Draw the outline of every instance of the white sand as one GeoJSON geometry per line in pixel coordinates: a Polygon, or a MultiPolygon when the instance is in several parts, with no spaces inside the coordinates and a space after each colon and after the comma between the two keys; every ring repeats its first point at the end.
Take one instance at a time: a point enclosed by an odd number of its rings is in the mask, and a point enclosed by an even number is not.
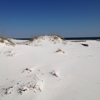
{"type": "Polygon", "coordinates": [[[44,37],[44,39],[37,40],[34,42],[25,41],[19,40],[12,40],[15,44],[15,46],[9,46],[4,43],[0,43],[0,100],[100,100],[100,42],[98,41],[92,41],[94,40],[83,42],[79,42],[63,41],[59,39],[57,42],[56,40],[52,42],[49,38],[50,37],[44,37]],[[82,43],[90,45],[88,47],[81,45],[82,43]]]}

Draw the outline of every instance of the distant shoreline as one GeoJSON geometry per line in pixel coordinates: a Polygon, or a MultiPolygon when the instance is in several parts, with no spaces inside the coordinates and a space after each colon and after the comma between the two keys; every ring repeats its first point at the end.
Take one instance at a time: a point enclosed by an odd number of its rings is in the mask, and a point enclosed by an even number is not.
{"type": "MultiPolygon", "coordinates": [[[[63,39],[68,40],[100,40],[100,37],[70,37],[66,38],[66,37],[63,39]]],[[[31,38],[15,38],[13,39],[22,40],[29,40],[31,38]]]]}

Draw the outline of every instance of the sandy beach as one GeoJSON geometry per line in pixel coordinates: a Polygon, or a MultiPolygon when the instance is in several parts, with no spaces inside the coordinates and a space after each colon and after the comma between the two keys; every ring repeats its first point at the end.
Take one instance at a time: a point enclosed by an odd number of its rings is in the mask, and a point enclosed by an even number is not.
{"type": "Polygon", "coordinates": [[[0,100],[100,100],[100,41],[92,40],[80,41],[64,40],[61,38],[57,36],[41,36],[39,37],[34,39],[28,40],[22,40],[8,39],[10,40],[3,39],[5,40],[0,39],[0,92],[0,100]]]}

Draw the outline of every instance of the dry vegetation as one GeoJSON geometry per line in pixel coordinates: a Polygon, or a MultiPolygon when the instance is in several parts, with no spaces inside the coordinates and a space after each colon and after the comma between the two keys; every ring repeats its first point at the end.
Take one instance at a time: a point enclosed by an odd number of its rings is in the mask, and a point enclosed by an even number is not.
{"type": "Polygon", "coordinates": [[[58,35],[52,34],[48,35],[52,37],[56,40],[58,40],[60,38],[62,40],[66,40],[64,38],[58,35]]]}
{"type": "Polygon", "coordinates": [[[66,53],[65,52],[58,48],[58,50],[56,50],[56,54],[58,52],[66,53]]]}
{"type": "Polygon", "coordinates": [[[0,42],[3,43],[4,43],[5,38],[1,36],[0,37],[0,42]]]}
{"type": "Polygon", "coordinates": [[[10,38],[7,38],[0,36],[0,43],[5,43],[7,45],[15,46],[15,45],[11,40],[10,38]]]}
{"type": "Polygon", "coordinates": [[[40,37],[41,36],[36,36],[34,37],[29,39],[29,41],[33,42],[35,40],[39,39],[40,37]]]}
{"type": "Polygon", "coordinates": [[[32,72],[32,70],[28,68],[27,68],[23,70],[22,73],[26,71],[28,72],[32,72]]]}
{"type": "MultiPolygon", "coordinates": [[[[51,34],[47,36],[53,39],[53,40],[57,40],[60,39],[64,41],[65,39],[62,37],[58,35],[52,34],[51,34]]],[[[37,36],[32,38],[31,37],[29,41],[33,42],[35,40],[39,39],[43,39],[44,41],[44,37],[47,35],[43,35],[41,36],[37,36]]]]}
{"type": "Polygon", "coordinates": [[[37,91],[41,92],[42,91],[40,87],[38,87],[40,86],[33,82],[29,82],[26,84],[21,84],[17,83],[17,87],[15,89],[14,85],[12,86],[5,87],[1,89],[1,90],[3,94],[1,95],[5,96],[3,95],[8,95],[13,94],[11,93],[15,91],[19,94],[22,95],[24,93],[30,91],[28,90],[33,90],[36,94],[36,90],[37,91]]]}
{"type": "Polygon", "coordinates": [[[58,77],[57,73],[53,70],[54,71],[50,72],[50,74],[56,77],[58,77]]]}

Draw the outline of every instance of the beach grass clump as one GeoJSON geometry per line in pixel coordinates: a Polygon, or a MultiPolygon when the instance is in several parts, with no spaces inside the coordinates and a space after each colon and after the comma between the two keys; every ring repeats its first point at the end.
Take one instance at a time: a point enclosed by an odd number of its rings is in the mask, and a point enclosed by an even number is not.
{"type": "Polygon", "coordinates": [[[53,41],[57,41],[56,40],[58,41],[59,39],[64,41],[65,39],[62,37],[58,35],[52,34],[48,35],[46,35],[36,36],[32,38],[29,39],[29,41],[33,42],[33,41],[38,40],[42,39],[40,40],[46,40],[44,39],[48,38],[53,41]]]}
{"type": "Polygon", "coordinates": [[[58,50],[56,50],[56,54],[58,52],[66,53],[65,52],[58,48],[58,50]]]}
{"type": "Polygon", "coordinates": [[[1,36],[0,37],[0,42],[3,43],[4,43],[5,38],[1,36]]]}
{"type": "Polygon", "coordinates": [[[29,41],[33,42],[35,40],[39,39],[40,37],[41,36],[36,36],[34,37],[29,39],[29,41]]]}
{"type": "Polygon", "coordinates": [[[65,40],[62,36],[53,34],[50,34],[49,36],[54,38],[54,40],[59,40],[57,39],[65,40]]]}
{"type": "Polygon", "coordinates": [[[53,70],[54,71],[50,72],[50,74],[56,77],[58,77],[57,73],[53,70]]]}
{"type": "Polygon", "coordinates": [[[62,43],[64,45],[68,44],[67,43],[67,41],[62,37],[58,35],[52,34],[48,35],[46,35],[36,36],[32,38],[29,39],[29,43],[34,43],[35,46],[39,46],[43,44],[41,43],[45,40],[50,42],[54,44],[58,43],[62,43]]]}
{"type": "Polygon", "coordinates": [[[16,45],[11,41],[11,40],[9,37],[7,40],[9,45],[14,46],[16,45]]]}
{"type": "Polygon", "coordinates": [[[0,36],[0,43],[6,43],[4,44],[14,46],[16,45],[12,42],[11,38],[7,38],[0,36]]]}

